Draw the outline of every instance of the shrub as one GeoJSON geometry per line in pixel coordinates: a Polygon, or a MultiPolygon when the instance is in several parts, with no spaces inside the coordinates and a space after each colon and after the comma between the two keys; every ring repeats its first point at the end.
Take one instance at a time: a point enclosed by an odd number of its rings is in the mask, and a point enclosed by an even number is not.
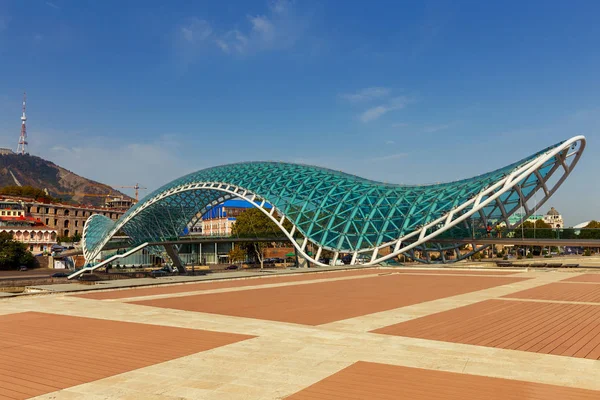
{"type": "Polygon", "coordinates": [[[591,256],[591,252],[589,248],[587,250],[586,248],[583,254],[585,256],[591,256]]]}
{"type": "Polygon", "coordinates": [[[518,255],[517,259],[520,260],[524,259],[523,258],[523,256],[519,255],[518,255]]]}
{"type": "Polygon", "coordinates": [[[533,258],[533,254],[532,253],[528,253],[526,256],[526,258],[531,259],[533,258]]]}

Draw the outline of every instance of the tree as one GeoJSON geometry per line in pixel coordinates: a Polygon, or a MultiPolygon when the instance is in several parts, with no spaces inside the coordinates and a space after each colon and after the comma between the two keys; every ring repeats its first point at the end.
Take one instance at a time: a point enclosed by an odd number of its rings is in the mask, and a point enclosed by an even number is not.
{"type": "MultiPolygon", "coordinates": [[[[268,238],[282,235],[281,229],[262,211],[254,207],[245,210],[237,217],[235,222],[232,227],[232,235],[241,238],[268,238]]],[[[276,243],[260,242],[250,242],[242,245],[246,250],[248,255],[251,255],[257,258],[263,269],[264,251],[267,247],[274,247],[276,243]]],[[[290,231],[291,227],[291,223],[286,220],[283,224],[285,229],[290,231]]]]}
{"type": "Polygon", "coordinates": [[[57,240],[58,243],[76,243],[81,241],[82,237],[80,234],[76,234],[72,236],[57,236],[56,240],[57,240]]]}
{"type": "Polygon", "coordinates": [[[520,238],[522,237],[527,238],[545,238],[547,239],[555,237],[555,233],[551,225],[546,223],[541,219],[539,219],[534,222],[527,220],[520,226],[515,229],[515,237],[520,238]]]}
{"type": "Polygon", "coordinates": [[[587,224],[585,228],[588,229],[600,229],[600,222],[593,220],[587,224]]]}
{"type": "Polygon", "coordinates": [[[582,239],[600,239],[600,222],[594,220],[589,223],[588,223],[585,228],[581,229],[579,236],[582,239]]]}
{"type": "Polygon", "coordinates": [[[234,263],[244,261],[246,257],[246,251],[240,247],[236,247],[236,248],[230,250],[228,254],[230,262],[234,263]]]}
{"type": "Polygon", "coordinates": [[[13,239],[11,234],[6,232],[0,232],[0,269],[6,269],[17,268],[22,265],[29,267],[34,267],[36,263],[35,257],[29,252],[25,244],[13,239]]]}
{"type": "Polygon", "coordinates": [[[5,195],[23,197],[31,198],[41,202],[54,202],[57,200],[50,196],[43,190],[30,186],[7,186],[0,188],[0,194],[5,195]]]}

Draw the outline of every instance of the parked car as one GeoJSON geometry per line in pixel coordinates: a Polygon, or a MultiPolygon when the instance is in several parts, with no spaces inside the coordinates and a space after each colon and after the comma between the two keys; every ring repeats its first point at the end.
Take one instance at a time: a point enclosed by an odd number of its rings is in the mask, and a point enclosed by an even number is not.
{"type": "Polygon", "coordinates": [[[171,275],[175,274],[174,273],[170,266],[166,266],[159,269],[154,270],[150,273],[152,277],[162,277],[171,275]]]}
{"type": "Polygon", "coordinates": [[[57,272],[53,274],[50,276],[53,278],[64,278],[69,276],[70,274],[66,272],[57,272]]]}
{"type": "Polygon", "coordinates": [[[226,269],[229,270],[237,270],[239,267],[236,265],[232,265],[234,264],[227,266],[226,269]]]}
{"type": "Polygon", "coordinates": [[[156,278],[157,277],[161,277],[168,276],[169,274],[168,272],[163,269],[158,269],[150,272],[151,276],[156,278]]]}
{"type": "Polygon", "coordinates": [[[20,266],[19,271],[26,271],[29,269],[25,266],[20,266]]]}

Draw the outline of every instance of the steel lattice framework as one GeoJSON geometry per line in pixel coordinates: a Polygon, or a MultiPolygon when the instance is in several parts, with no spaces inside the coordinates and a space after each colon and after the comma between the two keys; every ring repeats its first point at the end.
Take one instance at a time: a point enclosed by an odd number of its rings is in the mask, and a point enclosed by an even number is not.
{"type": "Polygon", "coordinates": [[[253,162],[225,165],[198,171],[174,180],[145,197],[115,222],[101,215],[93,215],[86,223],[83,234],[83,249],[86,260],[93,261],[114,234],[122,230],[129,236],[132,246],[147,242],[161,242],[178,237],[191,224],[212,207],[232,198],[244,199],[267,214],[292,242],[301,256],[318,265],[325,265],[318,261],[324,249],[334,252],[334,261],[342,254],[352,254],[352,264],[374,265],[403,253],[422,262],[431,262],[430,251],[441,253],[441,262],[449,261],[443,255],[454,250],[453,261],[469,255],[458,252],[458,246],[436,245],[435,238],[469,238],[473,229],[501,223],[512,229],[534,212],[531,202],[535,194],[538,207],[543,205],[569,175],[579,159],[585,146],[585,137],[578,136],[547,148],[527,158],[492,172],[472,178],[443,184],[416,186],[386,184],[319,167],[277,162],[253,162]],[[524,209],[521,221],[511,224],[508,217],[524,209]],[[317,252],[313,255],[307,251],[307,243],[312,243],[317,252]],[[292,229],[283,228],[285,218],[291,222],[292,229]]]}

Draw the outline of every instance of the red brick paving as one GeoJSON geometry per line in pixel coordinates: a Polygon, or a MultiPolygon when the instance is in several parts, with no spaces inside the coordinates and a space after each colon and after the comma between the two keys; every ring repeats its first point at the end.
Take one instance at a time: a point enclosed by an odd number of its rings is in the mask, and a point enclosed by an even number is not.
{"type": "Polygon", "coordinates": [[[426,274],[437,274],[464,275],[490,275],[499,276],[512,275],[521,272],[519,271],[500,271],[478,270],[455,270],[451,269],[437,270],[424,270],[402,269],[398,269],[389,272],[392,273],[397,273],[426,274]]]}
{"type": "Polygon", "coordinates": [[[309,284],[199,295],[131,302],[137,304],[159,307],[279,321],[311,325],[317,325],[392,309],[446,297],[522,281],[524,278],[468,276],[413,275],[394,274],[350,280],[346,280],[309,284]]]}
{"type": "Polygon", "coordinates": [[[251,336],[169,327],[31,312],[0,316],[0,400],[11,399],[25,399],[181,357],[251,338],[251,336]]]}
{"type": "Polygon", "coordinates": [[[595,273],[597,274],[586,274],[578,276],[577,276],[563,280],[563,282],[583,282],[596,283],[600,283],[600,273],[595,273]]]}
{"type": "Polygon", "coordinates": [[[488,377],[381,364],[364,362],[358,362],[335,374],[286,398],[288,400],[326,400],[343,399],[396,400],[400,399],[421,400],[578,400],[600,399],[600,392],[582,389],[488,377]]]}
{"type": "Polygon", "coordinates": [[[378,275],[387,271],[375,269],[368,269],[366,270],[358,270],[334,272],[312,273],[305,273],[300,275],[286,276],[261,277],[220,281],[211,281],[202,283],[186,284],[167,286],[139,288],[75,295],[77,297],[100,300],[159,295],[197,291],[250,286],[294,282],[298,282],[312,280],[349,277],[367,275],[378,275]]]}
{"type": "Polygon", "coordinates": [[[600,303],[600,285],[581,283],[553,283],[545,285],[503,296],[509,298],[548,300],[584,302],[600,303]]]}
{"type": "Polygon", "coordinates": [[[488,300],[482,302],[375,330],[378,333],[499,348],[600,360],[600,306],[592,305],[496,300],[488,300]]]}

